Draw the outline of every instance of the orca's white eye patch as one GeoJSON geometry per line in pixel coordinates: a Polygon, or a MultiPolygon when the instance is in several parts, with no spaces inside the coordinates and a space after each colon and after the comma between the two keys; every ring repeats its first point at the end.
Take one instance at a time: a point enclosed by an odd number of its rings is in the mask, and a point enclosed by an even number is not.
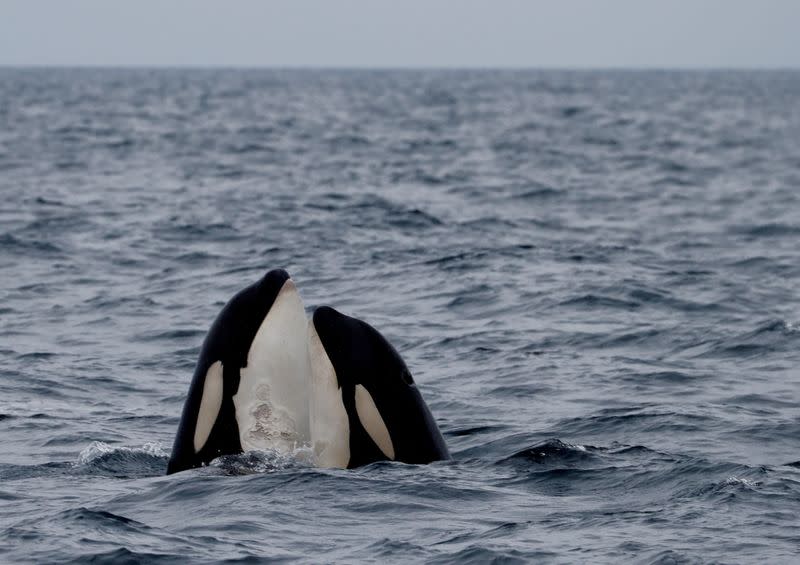
{"type": "Polygon", "coordinates": [[[391,460],[395,460],[395,452],[391,438],[385,423],[372,397],[365,387],[361,385],[356,385],[355,390],[355,399],[356,411],[362,425],[370,437],[384,454],[387,457],[391,460]]]}
{"type": "Polygon", "coordinates": [[[223,395],[223,367],[221,361],[217,361],[210,366],[204,379],[202,396],[198,412],[193,441],[195,453],[199,452],[205,444],[209,436],[218,416],[221,407],[223,395]]]}

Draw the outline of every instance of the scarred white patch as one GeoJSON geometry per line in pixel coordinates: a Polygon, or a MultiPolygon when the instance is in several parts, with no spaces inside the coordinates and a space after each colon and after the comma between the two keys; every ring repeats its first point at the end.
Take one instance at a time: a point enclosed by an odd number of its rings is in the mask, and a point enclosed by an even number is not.
{"type": "Polygon", "coordinates": [[[310,441],[308,397],[311,370],[309,365],[307,343],[306,316],[302,302],[293,281],[289,279],[285,282],[255,336],[248,352],[247,366],[240,371],[240,386],[233,397],[242,450],[274,450],[287,453],[310,441]]]}

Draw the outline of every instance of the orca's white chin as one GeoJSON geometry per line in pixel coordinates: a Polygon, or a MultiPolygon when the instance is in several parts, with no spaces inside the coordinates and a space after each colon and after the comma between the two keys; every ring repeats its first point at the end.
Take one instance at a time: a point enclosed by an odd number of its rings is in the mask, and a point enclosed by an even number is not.
{"type": "Polygon", "coordinates": [[[240,370],[240,382],[237,392],[233,397],[242,450],[274,450],[285,453],[290,453],[300,446],[310,443],[308,394],[311,378],[307,341],[307,319],[302,301],[293,281],[289,278],[283,285],[252,341],[247,358],[247,366],[240,370]]]}
{"type": "Polygon", "coordinates": [[[310,396],[310,428],[313,448],[317,466],[329,468],[347,468],[350,458],[349,436],[350,432],[348,416],[342,400],[342,391],[339,387],[336,373],[314,326],[313,320],[308,320],[308,352],[312,372],[310,396]]]}
{"type": "Polygon", "coordinates": [[[284,284],[258,330],[248,352],[246,367],[241,369],[239,388],[233,398],[241,445],[244,451],[274,451],[290,455],[303,446],[312,446],[315,466],[330,468],[346,468],[350,458],[348,416],[344,406],[336,374],[311,320],[307,319],[301,298],[293,282],[290,278],[284,284]]]}

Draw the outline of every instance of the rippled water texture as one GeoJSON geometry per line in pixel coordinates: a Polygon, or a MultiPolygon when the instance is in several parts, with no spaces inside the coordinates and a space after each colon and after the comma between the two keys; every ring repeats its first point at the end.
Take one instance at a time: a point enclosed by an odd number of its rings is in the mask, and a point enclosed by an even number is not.
{"type": "Polygon", "coordinates": [[[796,562],[800,544],[797,513],[800,506],[800,260],[800,72],[383,72],[4,70],[0,79],[0,561],[199,562],[262,560],[440,562],[796,562]],[[233,293],[278,266],[290,270],[308,307],[327,303],[378,327],[403,354],[444,433],[455,459],[422,467],[381,463],[351,471],[314,469],[299,461],[263,452],[227,458],[205,468],[164,477],[165,465],[200,344],[214,316],[233,293]]]}

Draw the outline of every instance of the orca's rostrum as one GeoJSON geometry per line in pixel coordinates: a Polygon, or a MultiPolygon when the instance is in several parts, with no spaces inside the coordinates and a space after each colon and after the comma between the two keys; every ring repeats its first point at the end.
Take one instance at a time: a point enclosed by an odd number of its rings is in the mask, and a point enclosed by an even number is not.
{"type": "Polygon", "coordinates": [[[341,314],[330,307],[319,307],[309,322],[297,289],[285,270],[271,270],[259,281],[236,294],[220,312],[205,338],[186,400],[167,470],[167,474],[205,465],[217,457],[252,450],[274,450],[288,454],[302,446],[312,446],[317,466],[351,468],[384,459],[417,464],[450,458],[444,439],[400,355],[377,330],[364,322],[341,314]]]}

